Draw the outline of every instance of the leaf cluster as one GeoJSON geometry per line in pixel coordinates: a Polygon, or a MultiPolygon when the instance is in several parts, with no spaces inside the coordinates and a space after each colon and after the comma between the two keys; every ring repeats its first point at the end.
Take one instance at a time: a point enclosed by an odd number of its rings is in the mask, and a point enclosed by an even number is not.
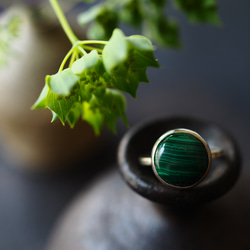
{"type": "Polygon", "coordinates": [[[215,0],[174,0],[175,3],[177,7],[185,13],[190,21],[193,22],[209,23],[214,24],[220,24],[219,15],[218,17],[217,8],[217,4],[215,0]]]}
{"type": "MultiPolygon", "coordinates": [[[[122,23],[128,24],[141,30],[141,33],[160,46],[167,47],[178,48],[181,44],[179,34],[179,26],[177,21],[167,16],[165,12],[167,0],[107,0],[103,2],[95,5],[86,11],[85,11],[79,15],[78,20],[81,25],[85,26],[90,23],[87,34],[90,39],[109,39],[112,33],[112,31],[122,23]]],[[[217,24],[219,23],[219,18],[217,14],[217,6],[215,0],[173,0],[175,8],[185,13],[190,22],[203,22],[217,24]]]]}
{"type": "Polygon", "coordinates": [[[126,106],[126,101],[121,91],[128,93],[135,98],[139,82],[149,82],[146,73],[147,67],[158,67],[159,65],[154,56],[153,52],[154,48],[149,40],[142,36],[134,36],[126,37],[121,30],[115,29],[110,39],[101,50],[93,48],[87,53],[84,49],[92,47],[88,46],[84,46],[86,42],[79,41],[70,51],[66,57],[67,60],[71,54],[71,59],[68,67],[64,67],[65,60],[56,74],[47,76],[44,88],[35,104],[33,105],[33,109],[48,108],[52,111],[53,116],[52,121],[59,118],[64,125],[67,121],[72,128],[76,123],[80,118],[86,121],[93,127],[96,134],[100,133],[101,129],[104,124],[112,131],[116,132],[116,121],[120,116],[127,125],[127,120],[125,112],[126,106]]]}
{"type": "Polygon", "coordinates": [[[2,24],[0,24],[0,66],[6,63],[7,59],[7,58],[11,52],[10,45],[11,47],[11,42],[18,37],[19,32],[21,23],[21,19],[20,18],[16,16],[13,16],[9,18],[6,23],[2,24]]]}
{"type": "MultiPolygon", "coordinates": [[[[49,0],[65,32],[73,46],[63,60],[57,73],[46,77],[45,85],[38,99],[32,109],[49,108],[53,114],[52,122],[59,118],[63,124],[67,123],[73,128],[79,119],[87,121],[94,129],[95,133],[99,134],[104,123],[111,131],[116,132],[116,121],[120,116],[127,125],[127,120],[125,112],[126,102],[122,92],[128,93],[135,98],[138,87],[140,82],[149,82],[146,71],[148,67],[160,67],[154,56],[152,43],[147,38],[138,35],[127,37],[117,27],[122,23],[129,24],[141,30],[143,34],[156,43],[166,47],[180,47],[178,23],[166,15],[165,10],[166,0],[107,0],[95,5],[86,11],[80,14],[78,20],[83,25],[90,25],[88,29],[88,37],[95,40],[81,41],[75,36],[66,19],[61,8],[56,0],[49,0]]],[[[176,8],[184,12],[191,22],[202,22],[219,23],[215,0],[173,0],[176,8]]],[[[90,3],[96,0],[84,0],[90,3]]]]}

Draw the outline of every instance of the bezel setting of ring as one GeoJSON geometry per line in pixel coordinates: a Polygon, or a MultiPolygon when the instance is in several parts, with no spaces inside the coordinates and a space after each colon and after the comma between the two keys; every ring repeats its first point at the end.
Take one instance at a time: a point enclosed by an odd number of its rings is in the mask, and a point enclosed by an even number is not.
{"type": "Polygon", "coordinates": [[[164,184],[177,188],[184,189],[193,187],[202,181],[205,177],[210,169],[212,156],[210,148],[204,139],[197,133],[191,130],[179,128],[179,129],[171,130],[162,135],[156,142],[152,150],[151,158],[152,162],[152,166],[155,176],[164,184]]]}

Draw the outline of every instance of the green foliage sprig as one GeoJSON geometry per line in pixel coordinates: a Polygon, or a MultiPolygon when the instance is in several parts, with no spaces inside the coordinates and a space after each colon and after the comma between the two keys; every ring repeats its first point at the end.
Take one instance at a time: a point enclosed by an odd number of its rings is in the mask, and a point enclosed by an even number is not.
{"type": "MultiPolygon", "coordinates": [[[[170,18],[165,11],[168,0],[107,0],[95,5],[86,11],[80,14],[78,19],[79,23],[85,26],[90,23],[87,34],[90,39],[109,39],[112,33],[112,31],[122,23],[130,25],[141,30],[141,33],[160,46],[169,47],[179,47],[181,43],[179,35],[179,27],[178,23],[174,18],[170,18]]],[[[191,22],[201,22],[206,23],[219,24],[220,22],[217,11],[217,4],[215,0],[173,0],[174,6],[177,9],[183,12],[191,22]]]]}
{"type": "MultiPolygon", "coordinates": [[[[56,75],[47,75],[45,85],[37,101],[32,109],[49,108],[53,115],[52,122],[59,118],[63,124],[67,123],[73,128],[80,118],[92,125],[96,134],[99,134],[104,123],[111,131],[116,132],[116,121],[120,116],[127,125],[127,120],[125,112],[126,102],[122,92],[126,92],[135,97],[140,82],[149,82],[146,72],[148,67],[160,67],[154,56],[154,48],[150,40],[142,36],[137,35],[126,37],[118,27],[120,23],[130,24],[141,29],[143,34],[159,44],[168,47],[176,47],[180,46],[178,23],[166,15],[165,10],[166,0],[107,0],[90,8],[85,12],[81,13],[78,20],[83,25],[91,24],[88,30],[89,40],[80,41],[75,35],[69,25],[61,8],[56,0],[49,0],[65,32],[72,44],[72,47],[63,60],[56,75]]],[[[189,20],[193,22],[203,22],[216,24],[220,23],[217,13],[217,6],[215,0],[173,0],[175,7],[185,13],[189,20]]],[[[93,0],[85,0],[85,2],[96,2],[93,0]]]]}
{"type": "Polygon", "coordinates": [[[0,66],[6,64],[7,58],[13,52],[10,47],[11,42],[17,38],[19,33],[21,22],[20,18],[16,16],[12,16],[14,17],[9,18],[5,24],[0,25],[0,66]]]}
{"type": "Polygon", "coordinates": [[[37,101],[33,106],[33,109],[40,109],[47,108],[51,110],[53,115],[52,122],[59,118],[64,125],[67,122],[73,128],[78,120],[82,119],[88,122],[93,127],[96,134],[99,134],[103,125],[106,124],[109,129],[114,132],[116,131],[116,121],[121,116],[125,124],[127,124],[125,111],[126,105],[125,99],[121,91],[126,92],[135,97],[139,82],[149,82],[146,73],[147,67],[160,67],[153,53],[154,49],[150,40],[142,36],[137,35],[126,37],[120,29],[115,29],[109,41],[88,40],[80,41],[75,35],[69,25],[57,1],[55,0],[49,0],[64,30],[72,44],[72,47],[63,60],[57,73],[46,77],[45,85],[37,101]]]}

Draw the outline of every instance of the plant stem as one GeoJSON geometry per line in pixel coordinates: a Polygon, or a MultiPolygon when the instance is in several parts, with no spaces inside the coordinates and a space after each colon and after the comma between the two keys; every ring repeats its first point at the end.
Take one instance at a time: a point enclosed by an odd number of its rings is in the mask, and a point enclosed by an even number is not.
{"type": "Polygon", "coordinates": [[[87,40],[83,41],[79,41],[78,44],[84,45],[87,44],[96,44],[105,45],[109,42],[108,41],[94,40],[87,40]]]}
{"type": "Polygon", "coordinates": [[[95,48],[97,47],[88,46],[84,45],[83,48],[87,50],[91,50],[89,51],[95,50],[101,54],[102,54],[103,50],[104,49],[95,48]]]}
{"type": "Polygon", "coordinates": [[[52,7],[63,29],[68,38],[72,44],[73,45],[79,40],[74,33],[67,20],[62,9],[61,8],[57,0],[49,0],[52,7]]]}
{"type": "Polygon", "coordinates": [[[63,60],[58,71],[58,72],[62,71],[67,61],[70,57],[71,56],[75,49],[75,47],[73,46],[66,55],[63,60]]]}

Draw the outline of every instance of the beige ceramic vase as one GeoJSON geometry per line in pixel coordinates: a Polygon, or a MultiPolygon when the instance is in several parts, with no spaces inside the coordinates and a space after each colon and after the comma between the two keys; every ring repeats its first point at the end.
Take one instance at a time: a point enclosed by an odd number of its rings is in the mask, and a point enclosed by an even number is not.
{"type": "Polygon", "coordinates": [[[79,122],[75,129],[71,129],[66,125],[64,128],[59,121],[50,124],[51,116],[50,110],[38,110],[32,111],[31,107],[38,97],[44,85],[44,80],[46,75],[56,73],[60,65],[61,61],[70,47],[68,40],[62,30],[60,26],[50,25],[43,22],[30,10],[24,6],[15,6],[4,12],[0,17],[0,24],[3,25],[12,17],[17,16],[21,22],[17,38],[13,39],[10,44],[10,52],[5,65],[0,67],[0,156],[15,166],[21,166],[30,167],[38,169],[52,169],[66,165],[74,160],[87,156],[95,147],[98,140],[89,125],[83,122],[79,122]]]}

